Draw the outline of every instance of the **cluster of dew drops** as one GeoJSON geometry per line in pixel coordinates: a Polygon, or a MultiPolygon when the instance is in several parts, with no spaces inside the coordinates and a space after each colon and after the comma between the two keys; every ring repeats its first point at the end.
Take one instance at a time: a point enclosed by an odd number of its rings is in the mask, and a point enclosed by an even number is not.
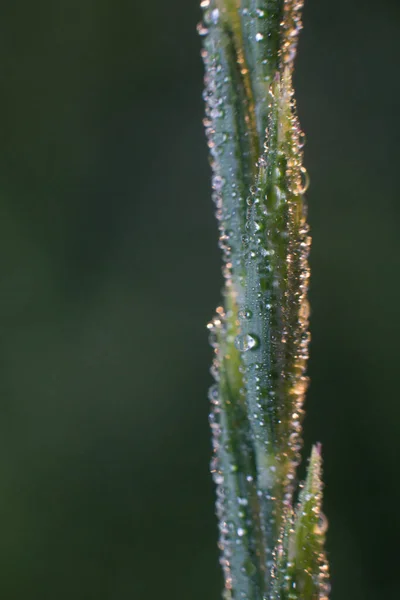
{"type": "MultiPolygon", "coordinates": [[[[284,347],[290,335],[296,342],[292,355],[293,365],[283,369],[280,375],[281,380],[290,380],[291,385],[290,392],[291,402],[293,407],[291,423],[292,431],[289,436],[288,443],[293,459],[287,474],[287,500],[290,501],[295,468],[300,459],[300,442],[302,407],[307,381],[303,374],[308,356],[309,335],[308,330],[308,302],[306,298],[309,278],[308,257],[310,242],[307,225],[303,216],[298,232],[292,238],[292,247],[285,259],[290,272],[293,260],[297,255],[298,266],[297,283],[290,293],[287,289],[284,293],[289,298],[288,306],[297,313],[297,327],[291,326],[290,332],[283,319],[281,331],[277,331],[280,337],[279,343],[284,347]]],[[[271,291],[267,302],[264,295],[260,290],[253,288],[251,296],[258,298],[255,307],[261,306],[258,319],[268,318],[274,303],[278,306],[277,296],[274,299],[274,289],[280,286],[277,268],[272,269],[268,258],[280,251],[275,247],[274,238],[278,233],[273,231],[266,235],[267,228],[265,221],[267,210],[264,202],[260,202],[261,188],[256,185],[251,187],[251,194],[247,200],[251,217],[247,222],[248,230],[243,241],[247,248],[247,265],[255,264],[255,269],[269,278],[268,286],[271,291]]],[[[288,190],[274,186],[274,195],[278,202],[285,201],[287,193],[293,196],[303,196],[309,184],[309,180],[305,170],[302,166],[302,150],[305,140],[295,115],[292,93],[290,90],[288,94],[293,110],[291,121],[294,152],[288,161],[285,174],[288,185],[288,190]]],[[[247,306],[239,311],[239,321],[244,331],[236,338],[236,346],[243,354],[258,347],[260,343],[258,336],[248,329],[254,312],[247,306]]],[[[250,360],[252,377],[255,381],[255,392],[260,391],[260,371],[263,365],[250,360]],[[258,373],[253,371],[258,368],[258,373]]],[[[288,222],[295,222],[293,202],[285,202],[288,207],[288,222]]],[[[266,168],[266,160],[263,155],[258,162],[258,168],[266,168]]],[[[279,232],[279,237],[290,237],[286,227],[279,232]]],[[[257,406],[262,409],[262,396],[257,401],[257,406]]],[[[275,391],[271,389],[267,394],[274,395],[275,391]]],[[[278,176],[283,175],[277,166],[278,176]]],[[[278,311],[288,310],[279,306],[278,311]]],[[[278,155],[284,151],[279,149],[278,155]]]]}

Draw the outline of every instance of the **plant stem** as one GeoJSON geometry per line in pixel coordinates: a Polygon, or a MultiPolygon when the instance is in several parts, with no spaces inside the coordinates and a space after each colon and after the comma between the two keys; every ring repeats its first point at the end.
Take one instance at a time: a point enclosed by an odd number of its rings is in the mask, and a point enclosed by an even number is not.
{"type": "MultiPolygon", "coordinates": [[[[310,244],[304,197],[308,180],[302,161],[303,136],[297,119],[292,84],[293,65],[301,22],[300,18],[301,2],[293,0],[203,0],[204,22],[198,29],[204,37],[206,128],[211,157],[213,197],[219,226],[224,278],[223,302],[209,328],[215,355],[212,370],[216,382],[210,390],[213,443],[212,471],[217,488],[217,515],[219,519],[221,560],[225,578],[225,598],[257,600],[302,598],[308,600],[327,598],[326,567],[322,552],[322,532],[314,544],[315,530],[300,536],[312,522],[293,509],[295,471],[300,457],[302,408],[307,382],[305,371],[308,354],[308,303],[306,298],[309,274],[307,259],[310,244]]],[[[314,453],[310,468],[315,486],[309,487],[314,513],[319,515],[321,509],[320,452],[314,453]]]]}

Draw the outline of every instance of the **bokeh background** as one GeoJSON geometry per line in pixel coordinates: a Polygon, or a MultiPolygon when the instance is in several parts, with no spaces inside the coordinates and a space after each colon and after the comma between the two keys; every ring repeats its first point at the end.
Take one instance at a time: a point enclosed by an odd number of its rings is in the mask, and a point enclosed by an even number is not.
{"type": "MultiPolygon", "coordinates": [[[[202,126],[202,67],[195,27],[200,15],[197,0],[44,0],[0,2],[0,597],[5,600],[219,600],[221,583],[216,546],[213,487],[207,470],[210,453],[207,395],[210,355],[205,326],[220,298],[220,260],[209,186],[210,175],[202,126]]],[[[373,600],[398,596],[400,414],[399,393],[399,178],[400,6],[397,0],[337,0],[333,3],[307,0],[295,79],[300,118],[307,135],[306,164],[310,173],[309,212],[313,235],[311,300],[312,304],[311,386],[307,403],[305,451],[317,440],[323,442],[326,486],[325,508],[330,524],[328,543],[333,581],[332,600],[373,600]]]]}

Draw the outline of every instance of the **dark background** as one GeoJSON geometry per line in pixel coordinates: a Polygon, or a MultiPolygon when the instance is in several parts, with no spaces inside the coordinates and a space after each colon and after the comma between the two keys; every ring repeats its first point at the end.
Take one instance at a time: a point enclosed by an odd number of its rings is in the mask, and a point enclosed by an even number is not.
{"type": "MultiPolygon", "coordinates": [[[[205,326],[220,298],[220,261],[210,193],[208,160],[202,127],[202,68],[195,28],[200,15],[197,0],[43,0],[0,3],[0,597],[5,600],[219,600],[221,583],[217,557],[212,485],[208,471],[210,448],[206,400],[211,356],[205,326]]],[[[300,118],[307,135],[306,164],[310,173],[309,212],[313,235],[311,304],[312,308],[311,385],[305,429],[305,451],[309,452],[312,441],[321,440],[324,448],[326,489],[325,508],[330,524],[328,543],[333,579],[332,600],[373,600],[398,596],[400,414],[399,395],[399,175],[400,7],[398,1],[307,0],[295,80],[300,118]]]]}

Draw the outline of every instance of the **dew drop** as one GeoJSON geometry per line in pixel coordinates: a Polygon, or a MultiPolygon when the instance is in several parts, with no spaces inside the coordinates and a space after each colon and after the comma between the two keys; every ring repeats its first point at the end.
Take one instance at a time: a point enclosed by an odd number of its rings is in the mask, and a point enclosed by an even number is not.
{"type": "Polygon", "coordinates": [[[217,24],[219,19],[219,10],[217,9],[213,9],[211,12],[211,19],[214,24],[217,24]]]}
{"type": "Polygon", "coordinates": [[[223,188],[225,182],[223,178],[221,176],[217,175],[215,175],[212,179],[212,185],[214,190],[219,191],[223,188]]]}
{"type": "Polygon", "coordinates": [[[256,195],[260,190],[258,186],[257,185],[253,185],[250,187],[250,191],[252,195],[256,195]]]}
{"type": "Polygon", "coordinates": [[[323,513],[320,513],[320,517],[318,523],[315,527],[314,530],[316,534],[321,535],[325,534],[328,528],[328,521],[326,517],[323,513]]]}
{"type": "Polygon", "coordinates": [[[217,361],[213,361],[213,362],[210,368],[210,373],[213,378],[217,381],[220,379],[219,370],[219,364],[217,361]]]}
{"type": "Polygon", "coordinates": [[[206,36],[208,33],[208,29],[202,24],[204,23],[199,23],[197,26],[197,31],[200,36],[206,36]]]}
{"type": "Polygon", "coordinates": [[[208,395],[208,397],[211,402],[215,405],[219,405],[219,392],[218,385],[214,384],[209,388],[208,395]]]}
{"type": "Polygon", "coordinates": [[[246,352],[257,347],[259,342],[257,336],[249,334],[243,334],[237,336],[235,340],[235,346],[238,350],[242,352],[246,352]]]}
{"type": "Polygon", "coordinates": [[[300,195],[305,193],[306,192],[308,188],[310,183],[310,179],[307,171],[305,167],[301,167],[301,172],[302,182],[299,189],[299,193],[300,195]]]}
{"type": "Polygon", "coordinates": [[[263,34],[261,33],[257,33],[255,37],[256,41],[259,42],[263,40],[264,38],[263,34]]]}
{"type": "Polygon", "coordinates": [[[215,472],[217,473],[213,473],[212,476],[215,483],[215,484],[220,485],[224,482],[224,478],[222,474],[223,473],[215,472]]]}
{"type": "Polygon", "coordinates": [[[239,318],[242,319],[246,320],[251,318],[252,316],[252,311],[248,309],[244,308],[240,310],[238,314],[239,318]]]}
{"type": "Polygon", "coordinates": [[[298,144],[299,148],[303,148],[305,146],[306,140],[306,136],[304,132],[300,130],[298,140],[298,144]]]}

